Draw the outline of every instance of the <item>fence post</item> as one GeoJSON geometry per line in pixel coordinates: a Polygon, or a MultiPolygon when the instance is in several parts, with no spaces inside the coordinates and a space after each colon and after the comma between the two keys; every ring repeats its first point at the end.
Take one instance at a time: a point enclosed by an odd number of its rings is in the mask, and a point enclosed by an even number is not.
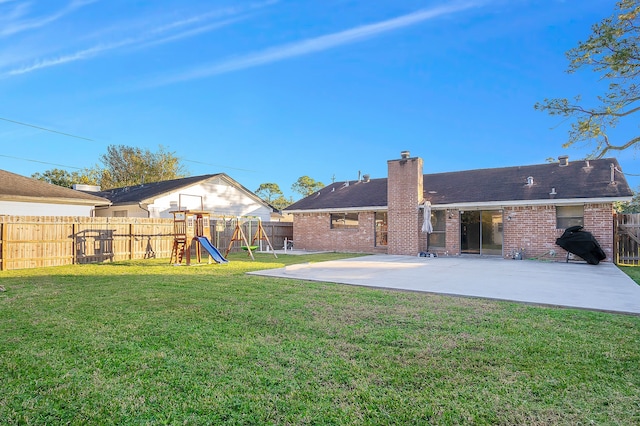
{"type": "Polygon", "coordinates": [[[2,228],[0,239],[1,238],[0,245],[1,243],[1,257],[0,270],[6,270],[7,268],[7,226],[6,221],[0,224],[2,228]]]}
{"type": "Polygon", "coordinates": [[[77,227],[75,222],[73,222],[72,225],[72,229],[71,242],[72,246],[71,250],[72,256],[72,264],[77,264],[77,227]]]}
{"type": "Polygon", "coordinates": [[[134,232],[133,234],[134,228],[134,227],[133,223],[130,223],[129,226],[129,252],[129,260],[132,260],[134,257],[133,249],[134,250],[133,238],[134,232]]]}

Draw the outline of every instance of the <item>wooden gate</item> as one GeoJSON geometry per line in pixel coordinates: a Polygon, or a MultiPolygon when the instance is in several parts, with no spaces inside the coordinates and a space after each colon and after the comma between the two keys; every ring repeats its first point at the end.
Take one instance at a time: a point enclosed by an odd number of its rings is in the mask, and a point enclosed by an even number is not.
{"type": "Polygon", "coordinates": [[[617,214],[615,217],[615,246],[616,264],[621,265],[636,266],[640,265],[640,214],[617,214]]]}

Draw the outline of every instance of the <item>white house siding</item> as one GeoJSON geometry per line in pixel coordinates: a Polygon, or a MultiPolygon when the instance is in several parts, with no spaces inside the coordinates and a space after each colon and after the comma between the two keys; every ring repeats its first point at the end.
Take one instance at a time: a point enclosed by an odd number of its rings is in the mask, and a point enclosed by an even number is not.
{"type": "Polygon", "coordinates": [[[177,207],[179,202],[188,209],[197,210],[203,209],[210,212],[214,215],[231,216],[258,216],[264,221],[269,221],[271,216],[271,210],[249,196],[244,192],[218,178],[209,182],[205,182],[183,189],[178,192],[156,199],[149,207],[154,217],[167,218],[173,218],[169,212],[177,207]]]}
{"type": "Polygon", "coordinates": [[[0,215],[35,216],[72,216],[91,217],[94,207],[81,205],[59,204],[21,202],[7,201],[0,201],[0,215]]]}
{"type": "Polygon", "coordinates": [[[173,218],[171,211],[177,209],[180,203],[181,207],[192,210],[204,210],[216,215],[231,217],[244,216],[258,216],[264,221],[271,221],[271,210],[241,190],[220,178],[216,178],[180,190],[170,194],[154,199],[152,203],[147,206],[149,213],[137,205],[116,205],[104,210],[98,209],[95,214],[100,217],[112,217],[118,214],[129,217],[173,218]]]}
{"type": "Polygon", "coordinates": [[[139,205],[112,206],[107,208],[97,208],[95,212],[95,217],[135,217],[139,218],[156,217],[160,216],[149,216],[146,210],[142,209],[139,205]]]}

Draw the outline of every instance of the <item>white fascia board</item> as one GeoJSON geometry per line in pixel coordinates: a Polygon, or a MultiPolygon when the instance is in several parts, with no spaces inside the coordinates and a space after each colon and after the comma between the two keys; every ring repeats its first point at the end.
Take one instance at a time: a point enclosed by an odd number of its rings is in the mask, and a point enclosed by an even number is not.
{"type": "MultiPolygon", "coordinates": [[[[480,210],[490,208],[515,207],[528,206],[553,205],[563,205],[595,204],[619,202],[628,202],[632,201],[632,197],[603,197],[601,198],[581,198],[559,199],[529,200],[505,201],[476,202],[464,203],[438,204],[431,204],[432,210],[455,209],[480,210]]],[[[388,210],[387,206],[378,206],[372,207],[367,207],[334,208],[322,209],[296,210],[283,210],[287,213],[297,214],[300,213],[325,213],[348,212],[381,211],[388,210]]],[[[422,207],[419,204],[417,208],[422,207]]]]}
{"type": "Polygon", "coordinates": [[[99,200],[92,200],[77,198],[49,197],[16,196],[0,195],[0,201],[10,201],[32,203],[57,204],[77,205],[88,206],[103,206],[112,204],[106,199],[104,203],[99,200]]]}
{"type": "Polygon", "coordinates": [[[436,210],[441,209],[465,209],[470,210],[475,209],[479,210],[489,208],[515,207],[530,206],[553,205],[558,205],[562,206],[569,205],[592,204],[597,204],[619,202],[630,202],[632,197],[604,197],[600,198],[581,198],[559,199],[531,200],[481,202],[473,203],[462,203],[440,204],[432,205],[432,209],[436,210]]]}

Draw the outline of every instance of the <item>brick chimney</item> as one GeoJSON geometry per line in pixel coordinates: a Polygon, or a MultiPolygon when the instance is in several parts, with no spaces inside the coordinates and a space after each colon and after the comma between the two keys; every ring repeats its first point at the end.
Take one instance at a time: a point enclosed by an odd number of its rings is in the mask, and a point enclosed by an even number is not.
{"type": "Polygon", "coordinates": [[[400,160],[388,160],[388,186],[387,190],[388,210],[388,254],[399,255],[409,255],[414,256],[419,253],[419,237],[420,227],[418,215],[419,204],[423,201],[423,160],[418,157],[410,157],[409,151],[402,151],[400,160]]]}

